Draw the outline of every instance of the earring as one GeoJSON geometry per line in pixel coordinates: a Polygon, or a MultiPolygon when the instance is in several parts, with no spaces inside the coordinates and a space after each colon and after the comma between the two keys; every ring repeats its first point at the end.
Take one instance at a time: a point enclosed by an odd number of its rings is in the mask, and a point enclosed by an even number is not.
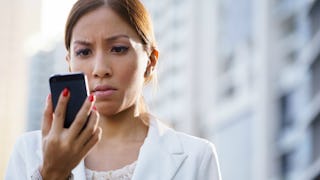
{"type": "Polygon", "coordinates": [[[153,73],[154,67],[150,67],[152,68],[146,70],[145,75],[147,77],[148,77],[153,73]]]}
{"type": "Polygon", "coordinates": [[[145,73],[145,76],[148,77],[151,75],[151,70],[147,70],[145,73]]]}

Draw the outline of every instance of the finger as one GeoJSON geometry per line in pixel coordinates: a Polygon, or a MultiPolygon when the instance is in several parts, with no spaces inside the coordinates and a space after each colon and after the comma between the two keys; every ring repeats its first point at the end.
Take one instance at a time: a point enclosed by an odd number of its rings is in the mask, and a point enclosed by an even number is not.
{"type": "Polygon", "coordinates": [[[79,134],[83,128],[85,124],[88,119],[88,117],[92,109],[93,104],[95,100],[95,99],[94,95],[90,95],[86,100],[77,114],[73,123],[71,124],[70,129],[70,139],[72,140],[76,138],[79,134]]]}
{"type": "Polygon", "coordinates": [[[102,134],[102,128],[100,127],[98,127],[94,134],[91,137],[83,147],[81,152],[82,156],[84,156],[99,142],[100,142],[102,134]]]}
{"type": "Polygon", "coordinates": [[[50,94],[47,96],[45,108],[44,110],[42,123],[41,127],[42,133],[42,137],[46,136],[49,132],[51,128],[53,117],[53,109],[52,105],[51,94],[50,94]]]}
{"type": "Polygon", "coordinates": [[[54,120],[52,124],[54,130],[62,131],[64,123],[65,119],[66,110],[69,98],[70,98],[70,93],[68,89],[66,87],[61,93],[56,107],[55,109],[54,116],[54,120]]]}
{"type": "Polygon", "coordinates": [[[87,125],[80,134],[79,138],[77,140],[79,145],[82,146],[87,143],[87,142],[91,137],[97,130],[99,122],[99,116],[98,112],[93,110],[91,113],[89,120],[87,125]]]}

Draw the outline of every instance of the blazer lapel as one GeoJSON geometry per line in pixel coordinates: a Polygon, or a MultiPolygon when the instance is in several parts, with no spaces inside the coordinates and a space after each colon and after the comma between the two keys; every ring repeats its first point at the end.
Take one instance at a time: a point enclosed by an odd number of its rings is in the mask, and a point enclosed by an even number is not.
{"type": "Polygon", "coordinates": [[[152,180],[169,180],[173,179],[178,169],[180,168],[187,156],[184,152],[180,141],[177,136],[173,131],[173,130],[167,127],[157,120],[151,118],[148,135],[143,146],[141,147],[137,165],[132,180],[141,180],[145,179],[152,180]]]}

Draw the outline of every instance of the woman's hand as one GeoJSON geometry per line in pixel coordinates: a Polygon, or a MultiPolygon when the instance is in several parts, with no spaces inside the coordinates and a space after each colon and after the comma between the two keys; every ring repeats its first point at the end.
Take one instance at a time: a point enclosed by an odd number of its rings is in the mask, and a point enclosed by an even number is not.
{"type": "Polygon", "coordinates": [[[50,94],[47,100],[43,117],[42,132],[43,165],[39,168],[43,179],[66,179],[70,174],[72,169],[76,167],[79,162],[81,161],[94,145],[98,143],[101,138],[101,129],[98,125],[99,117],[98,113],[92,109],[95,98],[92,94],[89,96],[78,113],[70,128],[66,129],[63,127],[67,105],[70,95],[69,91],[66,89],[61,93],[54,115],[53,112],[53,108],[50,94]],[[86,122],[89,116],[88,124],[83,128],[86,122]]]}

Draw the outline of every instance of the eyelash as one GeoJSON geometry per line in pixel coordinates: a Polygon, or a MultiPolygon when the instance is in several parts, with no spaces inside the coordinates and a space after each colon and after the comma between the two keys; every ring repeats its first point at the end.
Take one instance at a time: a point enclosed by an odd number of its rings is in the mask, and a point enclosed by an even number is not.
{"type": "Polygon", "coordinates": [[[76,52],[76,56],[88,56],[89,54],[90,52],[91,54],[91,50],[87,48],[83,49],[81,49],[77,51],[76,52]]]}
{"type": "Polygon", "coordinates": [[[110,51],[113,53],[119,54],[123,54],[127,52],[129,48],[130,47],[124,46],[113,46],[110,51]]]}
{"type": "MultiPolygon", "coordinates": [[[[124,54],[128,51],[129,47],[125,46],[113,46],[110,51],[112,52],[110,53],[121,54],[119,55],[124,54]]],[[[79,49],[79,50],[75,52],[76,56],[85,57],[91,54],[91,50],[89,48],[85,48],[83,49],[79,49]]]]}

